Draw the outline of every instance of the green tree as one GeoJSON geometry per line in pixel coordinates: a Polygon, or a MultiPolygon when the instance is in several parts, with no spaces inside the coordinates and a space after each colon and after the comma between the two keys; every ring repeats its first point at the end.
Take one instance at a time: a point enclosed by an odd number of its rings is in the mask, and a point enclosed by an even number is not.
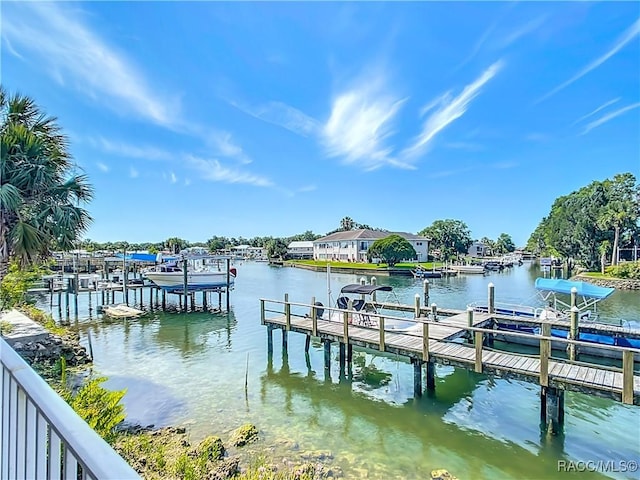
{"type": "Polygon", "coordinates": [[[513,252],[515,249],[515,245],[510,235],[505,233],[501,233],[495,243],[495,247],[498,254],[504,254],[509,252],[513,252]]]}
{"type": "Polygon", "coordinates": [[[9,97],[0,86],[0,280],[7,272],[9,260],[14,257],[23,265],[35,262],[54,249],[70,250],[89,224],[92,218],[82,206],[91,200],[93,192],[86,176],[75,174],[76,167],[68,150],[68,138],[62,134],[56,118],[47,116],[30,98],[17,94],[9,97]]]}
{"type": "Polygon", "coordinates": [[[496,242],[491,239],[487,237],[483,237],[479,242],[486,246],[489,251],[489,254],[492,255],[496,252],[496,242]]]}
{"type": "Polygon", "coordinates": [[[183,239],[176,237],[172,237],[167,239],[163,242],[163,248],[169,249],[172,253],[176,254],[189,246],[189,242],[183,239]]]}
{"type": "Polygon", "coordinates": [[[367,251],[367,256],[370,262],[374,258],[379,258],[391,267],[403,260],[410,260],[415,259],[417,255],[415,250],[409,241],[397,234],[393,234],[384,238],[376,240],[367,251]]]}
{"type": "Polygon", "coordinates": [[[288,248],[288,244],[284,240],[280,238],[276,238],[269,241],[266,247],[267,257],[271,259],[274,258],[286,258],[288,248]]]}
{"type": "Polygon", "coordinates": [[[454,258],[459,254],[463,254],[467,252],[469,247],[472,243],[472,238],[469,229],[465,223],[459,220],[448,219],[444,220],[435,220],[432,225],[419,232],[420,235],[430,238],[430,250],[440,250],[440,257],[444,260],[449,260],[454,258]]]}
{"type": "Polygon", "coordinates": [[[343,218],[340,222],[340,231],[349,231],[355,229],[356,224],[352,218],[347,216],[343,218]]]}
{"type": "Polygon", "coordinates": [[[601,210],[600,214],[597,220],[598,226],[604,230],[608,230],[613,229],[614,235],[613,244],[611,252],[611,265],[617,265],[618,261],[618,255],[621,232],[623,230],[637,230],[637,222],[640,217],[640,189],[635,183],[635,178],[631,173],[615,175],[613,180],[604,182],[608,192],[608,201],[601,210]]]}
{"type": "Polygon", "coordinates": [[[640,214],[640,190],[633,175],[626,173],[604,181],[595,181],[587,186],[555,200],[548,216],[543,219],[527,244],[544,243],[546,251],[580,263],[589,270],[594,270],[599,266],[601,254],[600,245],[606,241],[613,243],[612,257],[617,259],[620,238],[633,238],[639,232],[638,221],[640,214]]]}
{"type": "Polygon", "coordinates": [[[213,237],[207,240],[206,245],[210,252],[215,252],[221,250],[223,250],[228,242],[228,240],[224,237],[213,236],[213,237]]]}

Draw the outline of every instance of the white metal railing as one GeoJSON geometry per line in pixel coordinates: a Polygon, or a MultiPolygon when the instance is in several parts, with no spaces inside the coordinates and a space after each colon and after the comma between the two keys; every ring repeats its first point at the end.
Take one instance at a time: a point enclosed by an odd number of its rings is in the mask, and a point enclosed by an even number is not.
{"type": "Polygon", "coordinates": [[[41,479],[59,480],[98,479],[140,479],[139,475],[24,361],[4,340],[0,338],[0,362],[1,366],[0,385],[0,480],[22,479],[26,480],[41,479]]]}

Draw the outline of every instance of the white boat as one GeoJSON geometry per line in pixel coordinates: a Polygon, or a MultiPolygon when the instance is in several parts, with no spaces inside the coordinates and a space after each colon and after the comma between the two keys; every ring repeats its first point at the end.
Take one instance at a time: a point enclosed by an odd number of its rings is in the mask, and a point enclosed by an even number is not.
{"type": "Polygon", "coordinates": [[[451,265],[448,267],[458,273],[465,274],[482,274],[486,273],[487,269],[484,265],[451,265]]]}
{"type": "MultiPolygon", "coordinates": [[[[188,268],[186,276],[187,286],[187,290],[191,291],[220,288],[233,286],[237,271],[235,268],[229,268],[229,272],[226,271],[206,270],[195,271],[188,268]]],[[[145,277],[159,287],[168,292],[180,292],[184,291],[185,274],[183,270],[174,263],[169,263],[156,266],[155,268],[144,273],[145,277]]]]}

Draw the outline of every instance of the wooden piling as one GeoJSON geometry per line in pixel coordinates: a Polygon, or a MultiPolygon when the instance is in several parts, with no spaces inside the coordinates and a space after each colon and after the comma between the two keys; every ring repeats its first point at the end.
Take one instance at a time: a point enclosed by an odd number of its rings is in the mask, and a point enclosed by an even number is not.
{"type": "Polygon", "coordinates": [[[307,354],[309,353],[311,337],[310,335],[306,335],[305,342],[305,353],[307,354]]]}
{"type": "Polygon", "coordinates": [[[384,317],[380,317],[379,320],[379,350],[382,352],[386,351],[385,350],[385,322],[384,317]]]}
{"type": "Polygon", "coordinates": [[[260,313],[261,325],[264,325],[265,323],[265,301],[264,299],[260,299],[260,313]]]}
{"type": "Polygon", "coordinates": [[[330,370],[331,362],[331,342],[328,340],[323,340],[324,348],[324,367],[326,371],[330,370]]]}
{"type": "Polygon", "coordinates": [[[432,319],[434,322],[437,321],[437,307],[436,303],[432,303],[431,306],[432,319]]]}
{"type": "Polygon", "coordinates": [[[423,282],[423,298],[424,304],[426,307],[429,303],[429,281],[430,280],[426,279],[423,282]]]}
{"type": "MultiPolygon", "coordinates": [[[[541,339],[539,348],[540,354],[540,385],[546,388],[549,384],[548,379],[549,364],[550,348],[551,350],[550,340],[545,339],[541,339]]],[[[550,337],[551,329],[551,325],[547,321],[542,324],[542,337],[550,337]]]]}
{"type": "Polygon", "coordinates": [[[426,384],[427,390],[435,390],[435,364],[433,361],[429,361],[427,362],[426,363],[426,384]]]}
{"type": "Polygon", "coordinates": [[[184,258],[183,261],[183,296],[181,297],[181,301],[183,298],[184,304],[182,307],[184,312],[188,311],[187,310],[187,306],[188,284],[188,262],[186,258],[184,258]]]}
{"type": "Polygon", "coordinates": [[[285,318],[286,322],[285,326],[287,332],[291,329],[291,312],[290,310],[291,306],[289,302],[289,300],[288,293],[284,293],[284,300],[285,318]]]}
{"type": "Polygon", "coordinates": [[[422,357],[423,361],[428,362],[430,361],[429,356],[429,324],[426,320],[423,323],[423,348],[422,357]]]}
{"type": "Polygon", "coordinates": [[[489,283],[488,286],[488,313],[490,314],[494,314],[495,312],[495,287],[493,283],[489,283]]]}
{"type": "Polygon", "coordinates": [[[411,363],[413,364],[414,374],[414,396],[417,398],[422,396],[422,373],[421,364],[420,360],[411,358],[411,363]]]}
{"type": "MultiPolygon", "coordinates": [[[[371,277],[370,281],[371,285],[377,285],[377,281],[376,277],[371,277]]],[[[373,291],[372,294],[372,301],[375,303],[377,301],[376,292],[377,291],[373,291]]]]}
{"type": "Polygon", "coordinates": [[[268,356],[272,358],[273,352],[273,326],[269,324],[268,326],[267,324],[267,348],[268,356]]]}
{"type": "Polygon", "coordinates": [[[420,296],[419,294],[415,294],[414,301],[414,314],[415,318],[419,318],[420,316],[420,296]]]}
{"type": "Polygon", "coordinates": [[[228,312],[230,309],[230,258],[226,258],[226,284],[227,282],[226,291],[226,311],[228,312]]]}
{"type": "Polygon", "coordinates": [[[282,350],[284,353],[288,352],[288,331],[284,329],[282,329],[282,350]]]}
{"type": "Polygon", "coordinates": [[[632,405],[633,403],[633,394],[634,356],[634,352],[625,350],[623,353],[623,378],[622,403],[632,405]]]}
{"type": "Polygon", "coordinates": [[[474,334],[475,340],[474,338],[475,350],[475,362],[474,369],[476,373],[482,373],[483,368],[482,363],[483,336],[483,332],[479,332],[475,331],[474,334]]]}
{"type": "Polygon", "coordinates": [[[311,305],[312,305],[311,309],[312,325],[312,330],[311,334],[314,336],[317,336],[317,321],[318,313],[317,309],[315,295],[311,300],[311,305]]]}
{"type": "Polygon", "coordinates": [[[163,288],[161,295],[161,306],[163,311],[166,311],[166,292],[163,288]]]}
{"type": "Polygon", "coordinates": [[[349,332],[348,328],[349,322],[349,314],[346,310],[343,314],[343,341],[346,345],[347,344],[349,343],[349,332]]]}
{"type": "Polygon", "coordinates": [[[202,293],[202,299],[203,311],[208,311],[207,298],[207,293],[208,292],[204,291],[202,293]]]}
{"type": "MultiPolygon", "coordinates": [[[[570,316],[570,326],[569,339],[574,340],[578,339],[578,329],[579,309],[575,305],[571,307],[570,316]]],[[[575,344],[569,344],[568,347],[569,355],[569,359],[573,361],[577,360],[577,349],[575,344]]],[[[574,296],[575,296],[573,290],[576,290],[574,286],[572,289],[572,302],[575,301],[574,296]]]]}

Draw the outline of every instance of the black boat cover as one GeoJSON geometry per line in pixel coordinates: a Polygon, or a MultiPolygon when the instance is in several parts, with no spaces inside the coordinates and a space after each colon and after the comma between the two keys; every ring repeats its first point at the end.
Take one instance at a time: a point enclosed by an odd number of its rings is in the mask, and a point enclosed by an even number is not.
{"type": "Polygon", "coordinates": [[[371,294],[376,291],[392,291],[392,287],[387,285],[370,285],[354,284],[350,284],[345,286],[341,289],[341,293],[366,294],[371,294]]]}

